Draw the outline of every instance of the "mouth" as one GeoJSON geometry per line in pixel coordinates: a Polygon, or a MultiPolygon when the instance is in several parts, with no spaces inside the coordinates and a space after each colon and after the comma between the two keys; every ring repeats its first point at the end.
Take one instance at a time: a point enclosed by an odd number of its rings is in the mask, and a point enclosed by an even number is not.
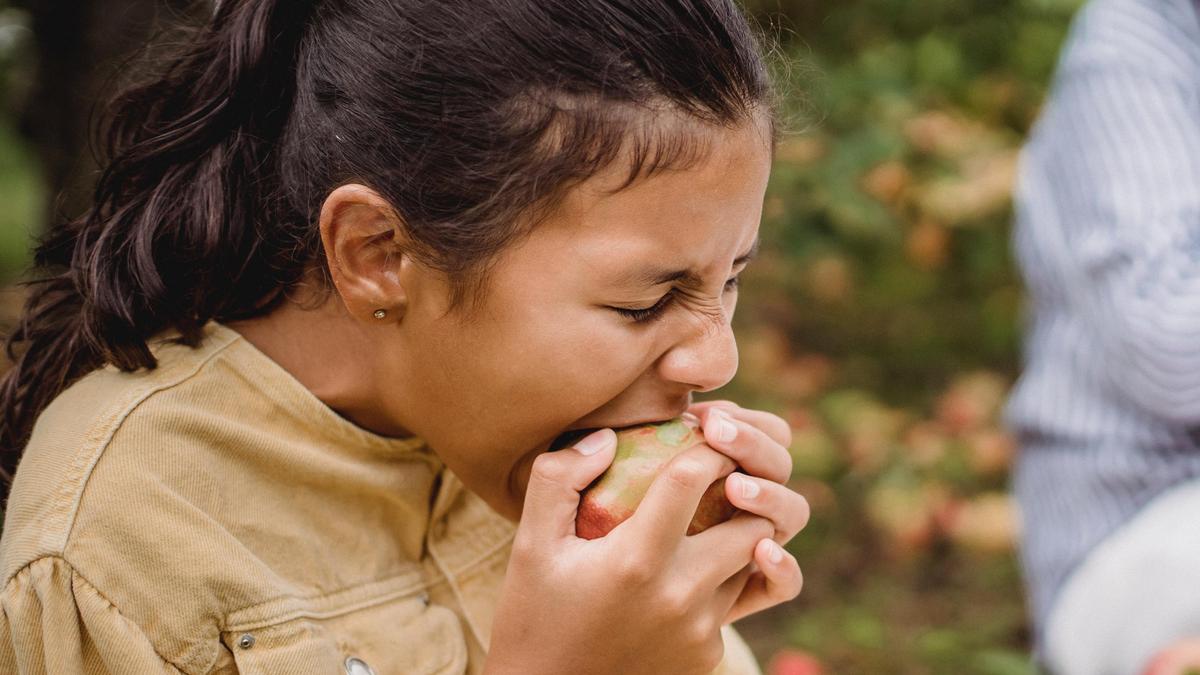
{"type": "Polygon", "coordinates": [[[619,432],[623,430],[650,424],[659,424],[670,420],[662,419],[653,419],[634,422],[620,426],[593,427],[578,429],[569,429],[558,435],[550,444],[548,450],[553,451],[564,449],[571,446],[588,435],[602,428],[611,428],[615,431],[619,432]]]}
{"type": "Polygon", "coordinates": [[[565,431],[554,439],[549,446],[549,451],[554,451],[563,449],[571,446],[591,433],[597,430],[597,428],[585,428],[565,431]]]}

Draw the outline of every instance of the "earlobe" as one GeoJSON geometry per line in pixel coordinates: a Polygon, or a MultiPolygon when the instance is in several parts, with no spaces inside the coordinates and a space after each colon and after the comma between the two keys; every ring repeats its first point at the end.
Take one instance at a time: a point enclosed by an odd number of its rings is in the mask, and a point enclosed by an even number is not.
{"type": "Polygon", "coordinates": [[[326,259],[334,286],[351,316],[368,323],[378,324],[398,320],[403,316],[407,298],[399,268],[408,254],[403,245],[403,224],[386,200],[373,190],[363,185],[350,184],[338,187],[329,194],[322,207],[319,226],[326,259]]]}

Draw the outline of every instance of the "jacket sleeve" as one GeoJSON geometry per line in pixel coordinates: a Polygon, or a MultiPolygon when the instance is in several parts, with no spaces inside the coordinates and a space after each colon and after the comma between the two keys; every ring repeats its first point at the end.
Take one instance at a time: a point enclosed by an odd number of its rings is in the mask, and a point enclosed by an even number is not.
{"type": "Polygon", "coordinates": [[[731,624],[726,624],[721,629],[725,647],[724,658],[712,675],[761,675],[762,672],[754,655],[748,646],[731,624]]]}
{"type": "Polygon", "coordinates": [[[40,558],[30,563],[13,575],[0,593],[0,672],[29,674],[76,673],[83,675],[101,675],[130,673],[175,674],[182,672],[160,657],[146,635],[128,619],[63,559],[53,556],[40,558]]]}
{"type": "MultiPolygon", "coordinates": [[[[1192,424],[1200,420],[1200,286],[1200,87],[1154,63],[1131,63],[1132,57],[1108,57],[1103,61],[1076,59],[1060,76],[1053,96],[1023,157],[1018,216],[1026,227],[1055,228],[1061,236],[1057,248],[1071,266],[1061,271],[1073,307],[1083,315],[1101,350],[1109,388],[1134,406],[1168,422],[1192,424]]],[[[1035,276],[1052,273],[1035,265],[1028,273],[1035,276]]],[[[1029,249],[1031,259],[1044,259],[1045,252],[1029,249]]]]}

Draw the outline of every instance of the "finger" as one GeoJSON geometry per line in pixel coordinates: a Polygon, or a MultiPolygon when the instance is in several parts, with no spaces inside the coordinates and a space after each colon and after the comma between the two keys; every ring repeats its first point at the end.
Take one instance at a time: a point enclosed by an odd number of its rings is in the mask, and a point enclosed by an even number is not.
{"type": "Polygon", "coordinates": [[[737,512],[728,521],[720,523],[688,537],[686,543],[698,558],[705,561],[705,568],[699,571],[703,583],[709,587],[716,587],[754,559],[755,547],[761,539],[774,537],[775,525],[769,519],[747,512],[737,512]]]}
{"type": "Polygon", "coordinates": [[[1188,638],[1176,642],[1158,653],[1148,666],[1142,671],[1142,675],[1189,675],[1191,670],[1200,671],[1200,639],[1194,638],[1188,638]]]}
{"type": "Polygon", "coordinates": [[[580,493],[608,468],[615,456],[616,434],[611,428],[597,430],[570,448],[541,454],[534,461],[525,495],[517,537],[524,543],[551,541],[575,534],[575,521],[580,499],[580,493]],[[584,454],[584,450],[591,450],[593,454],[584,454]]]}
{"type": "Polygon", "coordinates": [[[695,403],[689,406],[684,414],[685,417],[691,415],[696,419],[698,424],[708,413],[711,409],[721,409],[729,411],[736,410],[740,408],[736,403],[726,400],[715,400],[695,403]]]}
{"type": "Polygon", "coordinates": [[[726,413],[733,418],[747,423],[759,429],[781,445],[785,447],[790,446],[792,439],[792,430],[787,421],[775,414],[765,411],[743,408],[730,402],[722,401],[696,403],[688,410],[700,419],[701,423],[705,422],[712,409],[716,409],[726,413]]]}
{"type": "Polygon", "coordinates": [[[748,579],[741,593],[731,607],[722,623],[731,623],[749,615],[794,599],[799,595],[803,586],[803,576],[798,563],[795,558],[769,539],[764,539],[756,546],[754,559],[760,570],[748,579]],[[780,558],[776,561],[772,559],[773,550],[777,550],[780,558]]]}
{"type": "Polygon", "coordinates": [[[810,516],[810,505],[804,497],[782,484],[734,471],[726,480],[725,487],[726,498],[737,508],[767,518],[775,524],[774,541],[782,545],[791,540],[808,523],[810,516]]]}
{"type": "Polygon", "coordinates": [[[733,575],[719,585],[713,595],[713,604],[716,616],[727,617],[730,610],[741,595],[746,585],[758,570],[757,565],[751,561],[746,564],[733,575]]]}
{"type": "Polygon", "coordinates": [[[708,412],[703,431],[706,442],[711,446],[729,456],[748,473],[782,483],[786,482],[792,475],[793,460],[787,448],[776,441],[760,429],[744,421],[731,418],[722,409],[708,412]]]}
{"type": "Polygon", "coordinates": [[[714,400],[695,402],[688,407],[688,411],[698,415],[702,411],[714,406],[729,409],[740,409],[740,406],[735,402],[728,400],[722,399],[720,400],[714,400]]]}
{"type": "Polygon", "coordinates": [[[723,454],[702,443],[692,447],[673,457],[656,475],[634,513],[611,532],[615,534],[620,530],[627,530],[634,537],[641,547],[649,546],[657,549],[655,553],[662,555],[674,549],[686,534],[687,529],[695,515],[702,497],[712,484],[735,470],[735,463],[723,454]]]}

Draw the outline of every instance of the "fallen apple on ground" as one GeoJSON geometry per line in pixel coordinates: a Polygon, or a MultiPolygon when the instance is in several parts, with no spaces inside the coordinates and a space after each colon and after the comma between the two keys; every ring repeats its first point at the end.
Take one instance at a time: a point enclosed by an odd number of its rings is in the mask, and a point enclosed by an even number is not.
{"type": "MultiPolygon", "coordinates": [[[[576,520],[576,536],[591,539],[602,537],[633,514],[655,478],[674,456],[705,441],[701,430],[690,425],[680,417],[665,422],[642,425],[616,430],[618,442],[615,456],[609,468],[582,492],[576,520]]],[[[738,510],[725,497],[724,476],[710,485],[700,500],[697,510],[687,529],[687,535],[695,534],[732,517],[738,510]]]]}
{"type": "Polygon", "coordinates": [[[804,650],[785,648],[775,654],[768,665],[767,675],[825,675],[825,670],[821,661],[812,654],[804,650]]]}

